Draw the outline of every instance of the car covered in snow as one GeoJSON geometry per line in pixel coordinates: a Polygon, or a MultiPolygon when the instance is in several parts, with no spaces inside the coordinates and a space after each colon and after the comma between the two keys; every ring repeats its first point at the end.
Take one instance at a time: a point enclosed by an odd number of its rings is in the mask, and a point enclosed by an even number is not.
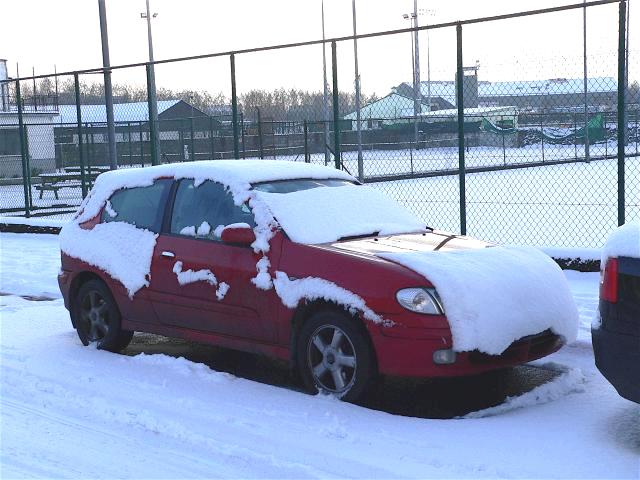
{"type": "Polygon", "coordinates": [[[115,352],[126,347],[136,330],[264,354],[290,361],[310,390],[328,392],[350,401],[357,399],[377,375],[440,377],[469,375],[519,364],[548,355],[576,336],[578,314],[562,272],[551,259],[536,249],[504,247],[433,229],[374,188],[361,185],[347,173],[318,165],[273,161],[209,161],[121,170],[102,174],[74,217],[60,232],[62,263],[59,284],[73,324],[82,342],[115,352]]]}
{"type": "Polygon", "coordinates": [[[640,404],[640,221],[628,223],[614,231],[609,237],[604,247],[601,264],[600,296],[598,314],[592,325],[592,340],[597,367],[616,389],[621,396],[640,404]]]}

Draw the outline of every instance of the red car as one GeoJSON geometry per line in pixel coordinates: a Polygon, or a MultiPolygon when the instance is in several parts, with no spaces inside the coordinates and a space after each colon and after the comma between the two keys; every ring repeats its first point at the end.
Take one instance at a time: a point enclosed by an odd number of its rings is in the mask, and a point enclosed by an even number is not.
{"type": "Polygon", "coordinates": [[[432,377],[467,375],[524,363],[559,350],[565,339],[548,328],[517,339],[499,354],[454,350],[451,327],[438,292],[424,276],[398,263],[382,258],[378,252],[484,249],[489,243],[429,229],[401,207],[343,173],[329,168],[286,162],[218,161],[123,170],[102,174],[75,219],[61,231],[62,267],[58,281],[74,327],[85,345],[96,341],[99,348],[117,352],[127,346],[136,330],[268,355],[289,361],[310,389],[328,392],[353,402],[377,375],[432,377]]]}

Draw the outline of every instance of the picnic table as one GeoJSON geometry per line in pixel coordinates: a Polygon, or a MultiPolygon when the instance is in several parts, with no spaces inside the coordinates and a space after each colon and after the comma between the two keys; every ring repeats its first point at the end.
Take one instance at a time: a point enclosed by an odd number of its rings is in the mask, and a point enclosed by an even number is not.
{"type": "MultiPolygon", "coordinates": [[[[81,188],[82,184],[82,177],[80,167],[65,167],[62,172],[46,173],[40,174],[41,184],[35,186],[34,188],[39,191],[39,198],[42,199],[44,191],[53,191],[55,198],[59,199],[58,190],[65,188],[81,188]]],[[[101,167],[96,166],[85,169],[85,179],[90,187],[98,175],[110,169],[107,167],[101,167]]]]}

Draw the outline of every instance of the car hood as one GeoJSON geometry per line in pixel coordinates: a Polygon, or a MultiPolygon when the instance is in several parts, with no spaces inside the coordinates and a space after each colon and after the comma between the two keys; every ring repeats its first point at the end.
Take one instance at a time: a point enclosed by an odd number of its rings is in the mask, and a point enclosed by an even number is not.
{"type": "Polygon", "coordinates": [[[322,245],[326,248],[372,256],[381,253],[420,252],[435,251],[446,251],[476,249],[493,246],[493,244],[468,237],[439,231],[433,231],[425,233],[407,234],[349,240],[322,245]]]}

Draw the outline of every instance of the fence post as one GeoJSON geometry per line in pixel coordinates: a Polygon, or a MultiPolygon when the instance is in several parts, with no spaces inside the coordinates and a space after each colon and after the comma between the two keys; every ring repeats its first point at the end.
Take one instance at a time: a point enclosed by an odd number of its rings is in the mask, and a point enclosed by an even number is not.
{"type": "Polygon", "coordinates": [[[147,62],[146,66],[147,86],[148,114],[150,141],[151,165],[159,165],[158,138],[157,130],[158,126],[157,126],[152,112],[156,111],[155,104],[155,99],[153,93],[154,84],[151,64],[147,62]]]}
{"type": "Polygon", "coordinates": [[[144,150],[143,123],[142,120],[139,124],[139,132],[140,152],[140,159],[141,167],[144,167],[144,150]]]}
{"type": "Polygon", "coordinates": [[[131,135],[131,122],[128,122],[127,126],[128,130],[128,137],[129,157],[129,166],[132,166],[133,162],[132,138],[131,135]]]}
{"type": "Polygon", "coordinates": [[[463,71],[462,44],[462,26],[459,22],[456,26],[457,52],[456,91],[457,98],[458,134],[459,170],[459,190],[460,212],[460,230],[462,235],[466,235],[466,213],[465,154],[464,119],[463,71]]]}
{"type": "Polygon", "coordinates": [[[244,116],[244,112],[240,112],[240,127],[241,125],[240,131],[242,147],[242,158],[246,160],[246,156],[245,135],[244,116]]]}
{"type": "Polygon", "coordinates": [[[213,117],[209,117],[210,119],[210,148],[211,154],[210,159],[214,161],[215,155],[214,138],[213,131],[214,133],[213,124],[213,117]]]}
{"type": "Polygon", "coordinates": [[[575,112],[573,114],[574,133],[573,137],[574,145],[574,158],[577,162],[577,134],[576,136],[577,128],[577,124],[575,112]]]}
{"type": "Polygon", "coordinates": [[[626,16],[626,0],[621,0],[619,4],[619,28],[618,51],[618,60],[617,123],[617,129],[618,183],[618,225],[623,225],[625,222],[625,135],[626,130],[625,119],[625,93],[626,88],[625,61],[625,38],[626,16]]]}
{"type": "Polygon", "coordinates": [[[237,94],[236,89],[235,66],[235,55],[230,53],[230,62],[231,84],[232,123],[233,131],[233,138],[234,158],[237,159],[239,158],[239,149],[238,126],[238,115],[237,94]]]}
{"type": "Polygon", "coordinates": [[[304,138],[304,153],[305,163],[310,163],[310,159],[308,143],[308,123],[306,119],[305,119],[303,124],[304,138]]]}
{"type": "Polygon", "coordinates": [[[31,204],[30,197],[30,174],[28,166],[28,152],[26,151],[27,145],[25,139],[26,132],[23,119],[23,108],[20,87],[20,80],[16,80],[16,99],[18,111],[19,130],[22,166],[24,195],[25,215],[26,217],[30,217],[30,208],[31,204]]]}
{"type": "Polygon", "coordinates": [[[86,183],[83,146],[83,142],[82,119],[81,110],[81,103],[79,81],[78,73],[74,73],[74,85],[76,108],[78,139],[79,165],[80,169],[82,198],[85,198],[87,194],[87,187],[86,183]]]}
{"type": "Polygon", "coordinates": [[[260,159],[264,159],[263,138],[261,115],[260,108],[256,106],[257,113],[258,133],[259,141],[259,145],[260,159]]]}
{"type": "Polygon", "coordinates": [[[194,116],[190,117],[190,141],[191,157],[191,161],[195,161],[196,159],[195,145],[194,138],[194,121],[193,117],[194,116]]]}
{"type": "Polygon", "coordinates": [[[503,163],[506,167],[506,151],[505,138],[506,134],[504,130],[504,125],[505,125],[503,116],[501,116],[501,122],[503,129],[501,133],[502,140],[503,154],[503,163]]]}
{"type": "Polygon", "coordinates": [[[333,85],[332,89],[333,111],[334,133],[334,161],[336,169],[341,169],[340,132],[339,122],[340,124],[339,107],[338,76],[337,69],[337,60],[336,41],[331,41],[332,63],[332,77],[333,85]]]}
{"type": "Polygon", "coordinates": [[[542,163],[546,162],[545,161],[544,146],[544,132],[543,117],[543,113],[540,113],[540,117],[541,137],[541,145],[542,163]]]}

